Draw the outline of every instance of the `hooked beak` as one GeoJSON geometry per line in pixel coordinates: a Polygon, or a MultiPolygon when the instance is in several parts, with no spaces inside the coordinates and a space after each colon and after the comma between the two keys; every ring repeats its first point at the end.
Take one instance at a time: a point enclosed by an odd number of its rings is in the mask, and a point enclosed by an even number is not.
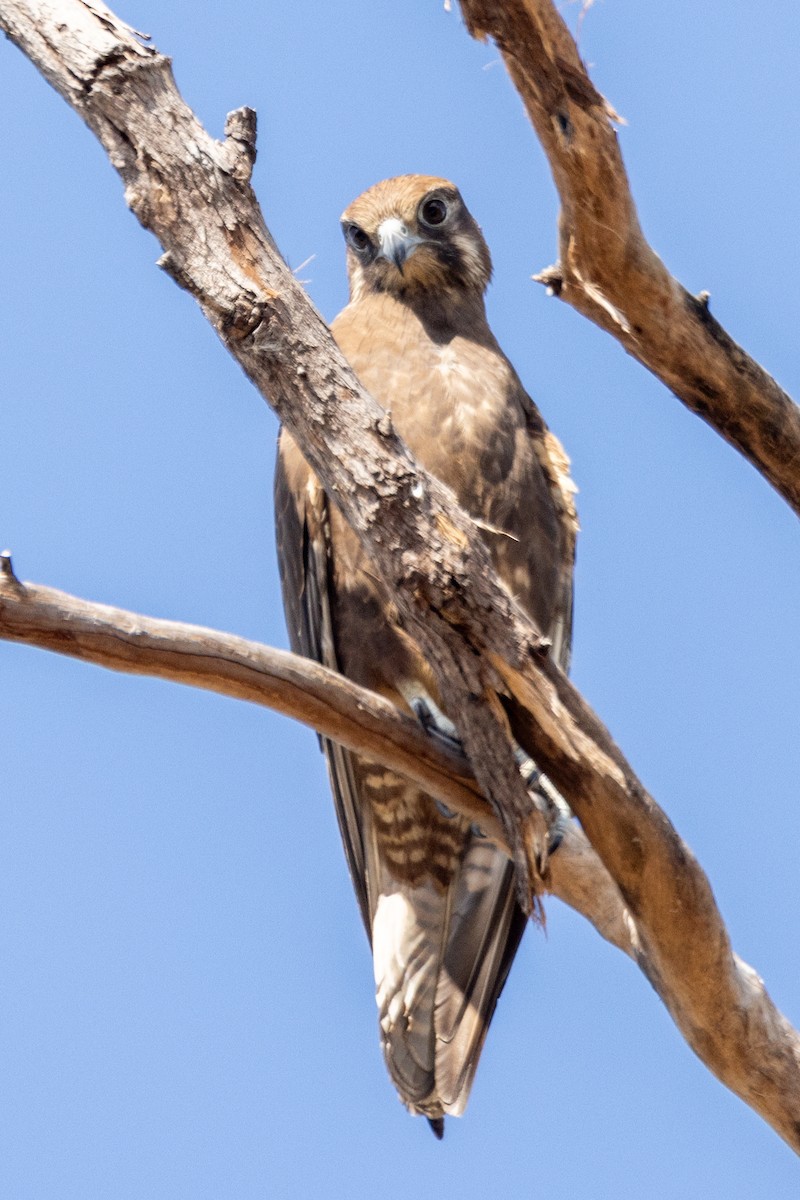
{"type": "Polygon", "coordinates": [[[412,234],[404,223],[398,218],[388,218],[382,222],[377,231],[378,235],[379,247],[378,257],[393,263],[402,274],[403,264],[416,248],[424,239],[412,234]]]}

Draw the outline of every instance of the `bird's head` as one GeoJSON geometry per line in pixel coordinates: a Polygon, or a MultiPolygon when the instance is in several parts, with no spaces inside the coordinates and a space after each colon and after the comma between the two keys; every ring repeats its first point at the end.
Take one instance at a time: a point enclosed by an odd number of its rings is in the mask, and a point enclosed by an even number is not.
{"type": "Polygon", "coordinates": [[[344,212],[341,219],[347,250],[348,271],[352,298],[357,299],[369,292],[391,293],[409,300],[415,294],[446,291],[482,295],[491,277],[491,259],[481,230],[467,209],[456,187],[447,180],[431,176],[405,175],[380,182],[359,196],[344,212]]]}

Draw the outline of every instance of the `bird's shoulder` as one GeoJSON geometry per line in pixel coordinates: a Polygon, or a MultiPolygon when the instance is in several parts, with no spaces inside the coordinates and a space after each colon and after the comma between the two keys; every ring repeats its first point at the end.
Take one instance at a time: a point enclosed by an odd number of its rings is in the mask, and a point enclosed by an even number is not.
{"type": "Polygon", "coordinates": [[[517,377],[517,399],[525,415],[528,435],[535,449],[537,457],[546,477],[569,547],[568,557],[574,559],[575,543],[579,529],[579,523],[576,504],[577,487],[571,475],[571,461],[560,440],[546,424],[540,411],[517,377]]]}

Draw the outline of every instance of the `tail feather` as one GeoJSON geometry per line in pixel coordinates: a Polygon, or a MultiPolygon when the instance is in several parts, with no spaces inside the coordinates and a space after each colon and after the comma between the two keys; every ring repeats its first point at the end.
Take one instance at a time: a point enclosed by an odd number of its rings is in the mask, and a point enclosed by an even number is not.
{"type": "Polygon", "coordinates": [[[469,838],[461,865],[446,890],[429,877],[414,887],[393,880],[383,866],[372,926],[373,956],[382,1045],[387,1067],[404,1102],[411,1111],[426,1115],[437,1137],[442,1135],[444,1114],[459,1115],[463,1112],[491,1017],[524,929],[525,917],[516,904],[512,866],[504,855],[484,839],[469,838]]]}
{"type": "Polygon", "coordinates": [[[502,853],[483,840],[474,840],[468,848],[460,874],[453,886],[455,892],[445,951],[437,989],[435,1016],[436,1038],[436,1086],[443,1111],[454,1116],[463,1113],[492,1016],[527,921],[516,900],[512,865],[502,853]]]}
{"type": "Polygon", "coordinates": [[[420,887],[408,887],[380,895],[373,920],[373,958],[382,1046],[388,1069],[404,1101],[412,1110],[426,1112],[429,1099],[435,1090],[435,1057],[434,1010],[441,957],[441,943],[445,898],[430,882],[420,887]]]}
{"type": "Polygon", "coordinates": [[[433,1118],[428,1117],[428,1121],[429,1125],[434,1135],[438,1140],[442,1140],[444,1136],[445,1126],[443,1117],[433,1118]]]}

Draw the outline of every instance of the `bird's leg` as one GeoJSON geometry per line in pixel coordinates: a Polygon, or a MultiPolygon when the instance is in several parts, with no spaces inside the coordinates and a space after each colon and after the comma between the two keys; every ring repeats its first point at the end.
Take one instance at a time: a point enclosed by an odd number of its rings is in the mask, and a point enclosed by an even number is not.
{"type": "MultiPolygon", "coordinates": [[[[546,819],[548,830],[548,855],[552,855],[559,847],[572,814],[566,802],[546,775],[539,770],[536,764],[523,749],[516,744],[514,753],[518,767],[535,807],[546,819]]],[[[408,698],[410,705],[424,730],[447,748],[463,752],[463,744],[454,725],[429,696],[416,693],[408,698]]],[[[449,820],[458,815],[440,801],[436,801],[437,810],[449,820]]],[[[473,833],[480,837],[485,836],[479,826],[472,824],[473,833]]]]}
{"type": "Polygon", "coordinates": [[[429,697],[418,694],[411,698],[410,703],[415,715],[426,732],[448,748],[463,753],[463,745],[455,726],[429,697]]]}
{"type": "MultiPolygon", "coordinates": [[[[416,717],[427,734],[449,749],[463,752],[463,745],[454,725],[428,696],[416,694],[409,701],[416,717]]],[[[449,820],[458,815],[438,799],[435,804],[440,813],[449,820]]],[[[473,825],[473,830],[478,833],[478,827],[473,825]]]]}
{"type": "Polygon", "coordinates": [[[529,793],[537,808],[546,819],[548,828],[548,855],[551,855],[558,849],[573,813],[567,803],[547,776],[542,773],[532,758],[520,747],[516,745],[515,758],[519,769],[529,793]]]}

